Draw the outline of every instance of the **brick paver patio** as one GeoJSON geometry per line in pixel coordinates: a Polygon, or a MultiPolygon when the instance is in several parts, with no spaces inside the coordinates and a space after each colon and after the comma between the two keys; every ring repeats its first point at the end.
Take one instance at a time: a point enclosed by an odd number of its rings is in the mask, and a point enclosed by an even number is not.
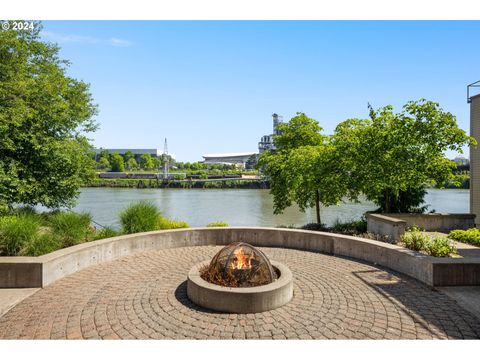
{"type": "Polygon", "coordinates": [[[186,273],[196,263],[211,258],[221,247],[201,246],[146,252],[88,268],[58,281],[37,292],[13,308],[0,319],[0,338],[30,339],[34,338],[45,339],[117,339],[307,339],[393,339],[480,338],[479,320],[459,306],[447,296],[403,275],[347,259],[316,253],[285,249],[267,248],[262,249],[270,258],[288,264],[294,276],[294,298],[289,304],[272,311],[254,314],[221,314],[202,309],[191,303],[186,296],[186,273]]]}

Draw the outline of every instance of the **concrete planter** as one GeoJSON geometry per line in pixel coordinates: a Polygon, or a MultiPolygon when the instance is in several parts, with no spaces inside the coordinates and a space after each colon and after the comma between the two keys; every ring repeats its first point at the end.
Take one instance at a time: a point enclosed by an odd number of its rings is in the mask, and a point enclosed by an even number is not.
{"type": "Polygon", "coordinates": [[[267,285],[251,287],[239,288],[225,287],[210,283],[200,277],[200,268],[209,263],[209,260],[196,265],[190,270],[187,280],[187,297],[194,303],[202,307],[220,312],[237,313],[256,313],[275,309],[288,303],[293,298],[293,277],[291,271],[284,265],[275,261],[271,261],[272,266],[278,269],[280,273],[280,277],[275,281],[267,285]]]}
{"type": "Polygon", "coordinates": [[[439,213],[427,214],[409,214],[403,213],[381,214],[372,213],[367,215],[367,228],[368,232],[382,235],[387,237],[394,242],[400,240],[400,238],[405,232],[408,227],[417,226],[428,231],[448,232],[457,229],[462,229],[464,230],[475,227],[475,214],[443,214],[439,213]]]}
{"type": "Polygon", "coordinates": [[[0,288],[16,288],[43,287],[63,277],[88,267],[144,251],[191,246],[224,246],[233,242],[246,242],[259,247],[277,247],[319,252],[361,260],[388,268],[410,276],[430,286],[455,286],[480,285],[480,258],[436,258],[403,248],[399,246],[372,240],[337,234],[302,230],[252,227],[225,227],[221,228],[197,228],[157,231],[115,237],[82,244],[37,257],[0,257],[0,288]]]}

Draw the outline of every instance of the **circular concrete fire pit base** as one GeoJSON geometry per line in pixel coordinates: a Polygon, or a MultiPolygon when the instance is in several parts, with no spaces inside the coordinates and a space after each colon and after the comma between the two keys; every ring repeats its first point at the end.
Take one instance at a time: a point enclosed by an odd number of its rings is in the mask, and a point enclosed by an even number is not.
{"type": "Polygon", "coordinates": [[[293,277],[291,271],[284,265],[275,261],[271,261],[272,266],[277,270],[280,275],[278,279],[272,283],[260,286],[239,288],[225,287],[210,283],[200,277],[200,270],[204,265],[208,265],[210,261],[205,261],[194,266],[189,272],[187,282],[187,297],[194,303],[202,307],[220,312],[235,313],[256,313],[275,309],[289,302],[293,296],[293,277]]]}

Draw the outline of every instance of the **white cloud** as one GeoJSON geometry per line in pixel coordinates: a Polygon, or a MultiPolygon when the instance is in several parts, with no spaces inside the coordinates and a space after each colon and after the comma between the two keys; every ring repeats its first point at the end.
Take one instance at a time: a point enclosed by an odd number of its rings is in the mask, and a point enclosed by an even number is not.
{"type": "Polygon", "coordinates": [[[111,38],[110,40],[110,44],[113,46],[127,47],[132,45],[132,42],[127,40],[116,38],[111,38]]]}
{"type": "Polygon", "coordinates": [[[94,44],[100,42],[100,39],[95,38],[87,36],[76,35],[68,34],[62,34],[45,31],[41,31],[41,36],[46,39],[49,40],[60,43],[69,43],[73,42],[88,43],[94,44]]]}
{"type": "Polygon", "coordinates": [[[52,32],[46,31],[42,31],[41,35],[44,39],[58,43],[74,43],[97,44],[102,44],[121,47],[127,47],[132,45],[132,42],[128,40],[117,38],[103,39],[94,37],[86,36],[71,34],[63,34],[52,32]]]}

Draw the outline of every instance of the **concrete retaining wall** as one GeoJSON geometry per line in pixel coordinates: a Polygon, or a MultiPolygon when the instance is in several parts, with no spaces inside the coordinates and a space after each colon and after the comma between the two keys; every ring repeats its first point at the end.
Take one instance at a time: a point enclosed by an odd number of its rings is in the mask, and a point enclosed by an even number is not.
{"type": "Polygon", "coordinates": [[[367,231],[389,237],[392,241],[399,241],[401,236],[407,228],[415,225],[427,231],[431,231],[448,232],[455,229],[467,229],[475,227],[475,214],[414,214],[394,213],[392,214],[367,214],[367,231]]]}
{"type": "Polygon", "coordinates": [[[38,257],[0,257],[0,288],[43,287],[63,277],[90,266],[147,250],[151,250],[200,245],[224,245],[237,241],[244,241],[256,246],[292,248],[354,258],[383,266],[410,276],[432,286],[465,285],[480,285],[480,261],[475,263],[475,259],[438,259],[409,250],[398,246],[377,241],[336,234],[301,230],[270,228],[197,228],[159,231],[127,235],[85,243],[38,257]]]}
{"type": "Polygon", "coordinates": [[[397,242],[405,231],[407,226],[405,220],[398,219],[393,217],[377,214],[367,214],[367,231],[371,233],[378,234],[383,236],[387,236],[391,242],[397,242]]]}

